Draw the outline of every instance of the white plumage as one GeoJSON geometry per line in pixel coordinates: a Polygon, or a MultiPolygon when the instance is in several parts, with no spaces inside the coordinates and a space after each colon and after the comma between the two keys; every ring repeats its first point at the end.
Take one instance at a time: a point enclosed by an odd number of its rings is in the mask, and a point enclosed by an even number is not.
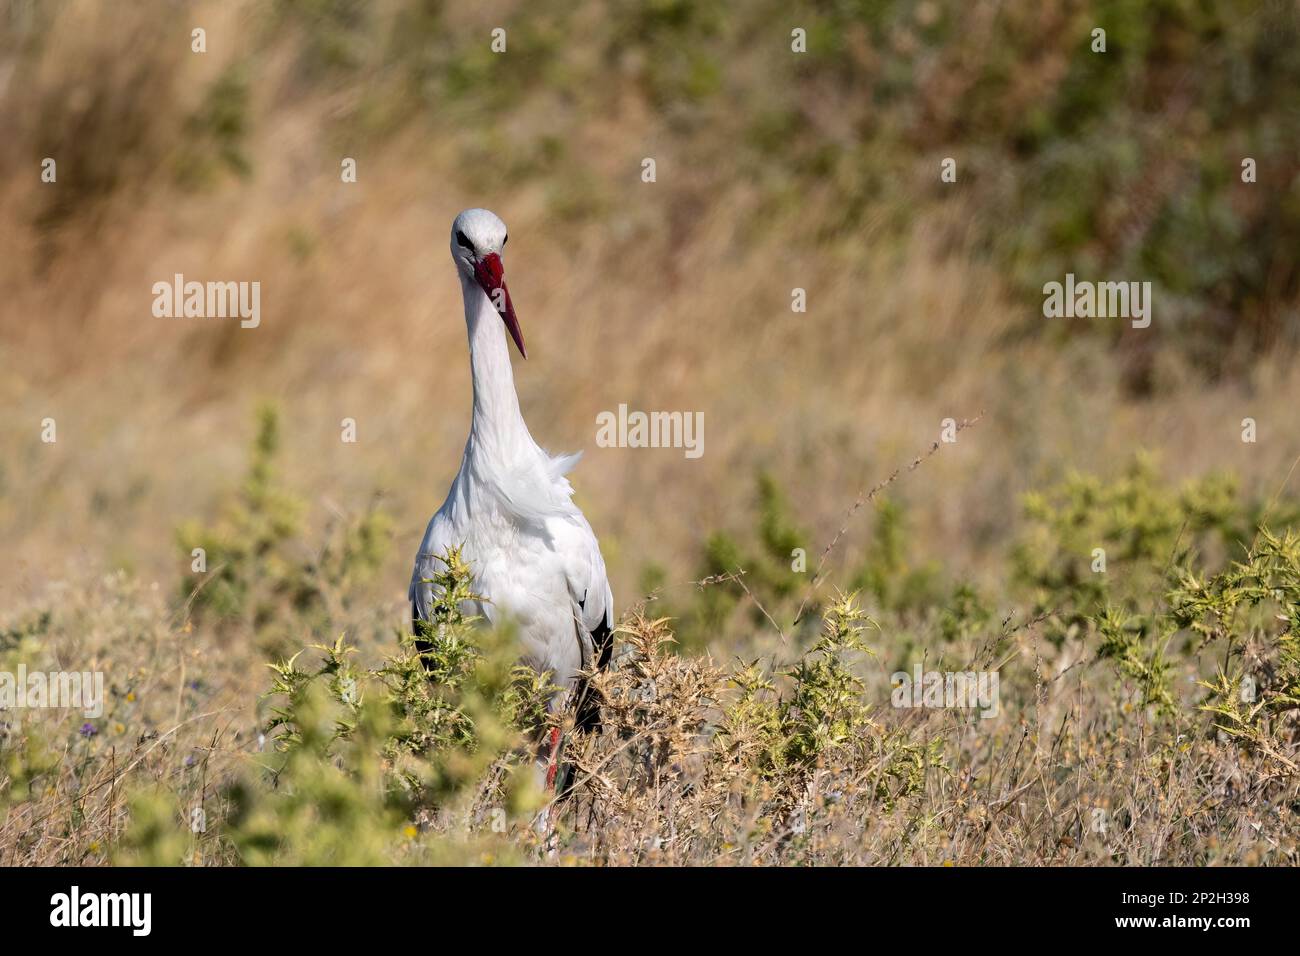
{"type": "MultiPolygon", "coordinates": [[[[576,686],[580,670],[607,664],[612,637],[613,602],[599,545],[591,527],[571,498],[573,490],[566,476],[581,455],[551,456],[534,441],[523,419],[514,384],[506,336],[508,330],[526,359],[523,340],[499,261],[507,236],[505,224],[489,210],[469,209],[457,216],[451,228],[451,251],[462,286],[473,382],[472,422],[459,471],[444,502],[429,522],[416,559],[409,593],[415,618],[426,620],[433,595],[428,581],[441,567],[438,560],[449,547],[458,546],[471,571],[474,590],[486,600],[467,609],[495,623],[507,618],[517,627],[522,659],[539,671],[549,671],[560,692],[551,701],[552,710],[562,707],[576,686]]],[[[548,785],[553,785],[558,734],[550,740],[548,785]]],[[[588,704],[588,715],[579,714],[579,725],[594,723],[594,712],[588,704]]]]}

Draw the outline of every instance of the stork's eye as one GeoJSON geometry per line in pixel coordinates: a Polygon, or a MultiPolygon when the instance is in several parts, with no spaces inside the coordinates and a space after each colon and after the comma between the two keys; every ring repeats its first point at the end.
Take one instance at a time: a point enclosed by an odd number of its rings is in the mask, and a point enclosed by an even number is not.
{"type": "Polygon", "coordinates": [[[502,246],[504,249],[504,245],[508,242],[508,234],[503,237],[502,246]]]}
{"type": "Polygon", "coordinates": [[[458,230],[455,237],[459,245],[473,252],[474,248],[473,244],[468,239],[462,231],[458,230]]]}

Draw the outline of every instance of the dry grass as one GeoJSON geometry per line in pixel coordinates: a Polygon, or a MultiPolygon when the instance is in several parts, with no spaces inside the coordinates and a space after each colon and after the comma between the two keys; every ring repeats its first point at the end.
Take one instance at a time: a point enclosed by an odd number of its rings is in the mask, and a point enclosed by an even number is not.
{"type": "MultiPolygon", "coordinates": [[[[108,860],[209,865],[237,862],[542,862],[558,864],[1174,865],[1296,863],[1296,738],[1279,737],[1281,751],[1260,751],[1218,734],[1192,709],[1174,723],[1155,716],[1104,664],[1057,655],[1042,638],[1043,620],[1006,621],[979,646],[952,647],[953,658],[974,669],[1000,666],[1005,680],[1000,717],[986,722],[966,710],[890,710],[886,675],[867,671],[862,711],[845,738],[808,761],[772,763],[771,696],[745,694],[751,673],[671,651],[668,624],[635,608],[623,624],[617,666],[600,680],[606,729],[599,737],[569,739],[566,759],[574,765],[574,793],[559,804],[555,840],[543,845],[528,821],[537,805],[506,786],[522,757],[448,765],[467,776],[442,812],[385,819],[380,793],[365,774],[339,791],[298,775],[272,745],[260,746],[250,699],[240,681],[227,679],[232,661],[182,626],[170,630],[157,598],[114,577],[94,583],[92,607],[57,611],[52,633],[80,632],[86,644],[109,643],[116,680],[102,734],[82,739],[74,728],[81,718],[32,718],[8,730],[7,812],[0,830],[0,861],[6,864],[92,864],[108,860]],[[270,805],[247,811],[239,787],[272,787],[260,801],[283,800],[292,792],[316,810],[309,820],[270,805]],[[24,746],[36,753],[45,742],[56,742],[24,800],[24,746]],[[249,815],[283,848],[266,857],[249,815]],[[336,801],[355,802],[357,820],[340,825],[336,801]],[[205,811],[205,832],[189,832],[195,807],[205,811]]],[[[83,652],[63,639],[58,649],[81,660],[83,652]]],[[[359,730],[357,747],[373,751],[373,740],[359,730]]],[[[888,640],[868,630],[868,646],[888,640]]],[[[1196,698],[1189,684],[1179,706],[1196,698]]],[[[351,765],[346,748],[334,758],[351,765]]]]}

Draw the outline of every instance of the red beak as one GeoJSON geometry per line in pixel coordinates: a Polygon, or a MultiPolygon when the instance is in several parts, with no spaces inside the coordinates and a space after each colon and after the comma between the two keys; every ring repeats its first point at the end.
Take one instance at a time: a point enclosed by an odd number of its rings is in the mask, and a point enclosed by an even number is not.
{"type": "Polygon", "coordinates": [[[503,275],[503,268],[499,255],[494,253],[488,253],[474,263],[475,277],[492,304],[501,316],[506,327],[524,359],[527,355],[521,331],[503,275]]]}

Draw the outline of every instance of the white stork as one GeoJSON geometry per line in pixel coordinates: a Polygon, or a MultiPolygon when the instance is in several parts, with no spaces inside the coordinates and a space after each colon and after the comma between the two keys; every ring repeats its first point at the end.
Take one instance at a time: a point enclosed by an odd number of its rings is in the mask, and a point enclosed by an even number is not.
{"type": "MultiPolygon", "coordinates": [[[[505,334],[507,330],[524,358],[528,355],[504,277],[501,257],[508,235],[501,218],[483,208],[460,212],[452,224],[450,250],[461,284],[468,335],[473,389],[472,421],[460,468],[441,507],[428,523],[415,564],[409,592],[414,620],[428,620],[433,595],[429,581],[449,547],[459,546],[471,570],[473,590],[485,599],[465,609],[494,623],[508,619],[516,626],[523,660],[539,672],[550,672],[557,691],[548,704],[552,713],[576,700],[575,726],[585,731],[599,730],[599,710],[580,678],[581,671],[607,667],[612,649],[613,601],[599,544],[586,518],[571,500],[572,488],[565,476],[581,455],[551,456],[534,441],[522,417],[505,334]]],[[[554,793],[560,737],[558,727],[547,735],[537,762],[548,792],[554,793]]]]}

